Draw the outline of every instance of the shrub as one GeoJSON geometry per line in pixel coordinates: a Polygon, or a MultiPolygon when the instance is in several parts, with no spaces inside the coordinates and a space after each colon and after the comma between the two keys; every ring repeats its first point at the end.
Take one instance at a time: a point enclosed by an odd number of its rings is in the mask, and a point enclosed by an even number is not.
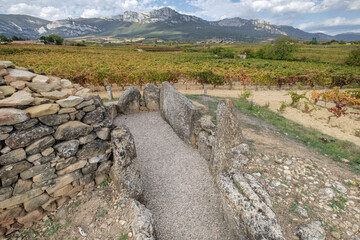
{"type": "Polygon", "coordinates": [[[353,49],[349,54],[349,55],[346,60],[346,64],[349,65],[356,66],[360,66],[360,48],[355,48],[357,49],[353,49]]]}
{"type": "Polygon", "coordinates": [[[293,60],[293,54],[298,48],[295,44],[295,40],[294,40],[287,36],[282,36],[275,40],[275,42],[273,45],[269,44],[267,44],[262,47],[258,50],[256,54],[258,58],[268,59],[281,60],[293,60]]]}

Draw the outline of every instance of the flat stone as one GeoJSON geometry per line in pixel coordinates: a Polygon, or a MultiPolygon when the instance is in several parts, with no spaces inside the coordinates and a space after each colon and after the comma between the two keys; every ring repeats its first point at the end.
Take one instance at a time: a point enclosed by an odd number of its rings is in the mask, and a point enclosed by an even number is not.
{"type": "Polygon", "coordinates": [[[53,153],[48,156],[44,156],[42,157],[38,160],[32,163],[35,165],[41,165],[47,163],[56,159],[56,157],[55,153],[53,153]]]}
{"type": "Polygon", "coordinates": [[[9,74],[6,76],[5,77],[5,81],[7,82],[24,81],[29,81],[33,79],[33,78],[37,75],[28,71],[26,71],[15,69],[7,69],[7,70],[9,74]]]}
{"type": "Polygon", "coordinates": [[[25,147],[29,145],[34,141],[43,137],[50,134],[54,133],[54,129],[50,127],[43,125],[38,125],[36,126],[26,130],[12,133],[6,140],[5,142],[10,148],[15,149],[25,147]]]}
{"type": "Polygon", "coordinates": [[[25,111],[26,111],[30,114],[31,118],[40,117],[57,113],[59,111],[60,107],[58,104],[41,104],[43,105],[34,106],[26,109],[25,111]]]}
{"type": "Polygon", "coordinates": [[[77,153],[79,146],[79,141],[77,140],[72,140],[68,141],[62,142],[54,146],[55,149],[57,150],[58,156],[66,158],[68,158],[75,155],[77,153]]]}
{"type": "Polygon", "coordinates": [[[32,163],[40,159],[41,157],[42,159],[42,155],[39,153],[35,154],[32,155],[27,157],[27,160],[32,163]]]}
{"type": "Polygon", "coordinates": [[[85,100],[81,97],[75,96],[70,96],[70,97],[60,100],[56,101],[56,103],[57,103],[63,108],[70,108],[74,107],[84,101],[85,100]]]}
{"type": "Polygon", "coordinates": [[[7,138],[7,136],[8,138],[10,134],[6,134],[8,133],[4,134],[3,133],[1,134],[0,135],[0,141],[6,140],[7,138]]]}
{"type": "Polygon", "coordinates": [[[92,99],[88,101],[85,101],[76,106],[76,109],[80,109],[94,104],[94,100],[92,99]]]}
{"type": "Polygon", "coordinates": [[[64,160],[57,163],[56,166],[56,170],[61,170],[69,166],[77,161],[77,158],[75,157],[70,157],[72,158],[64,159],[64,160]]]}
{"type": "Polygon", "coordinates": [[[110,146],[109,142],[98,139],[86,144],[78,151],[77,156],[80,159],[87,159],[101,155],[106,153],[105,152],[110,148],[110,146]]]}
{"type": "Polygon", "coordinates": [[[67,185],[54,192],[53,195],[55,197],[65,196],[70,195],[69,192],[73,190],[71,189],[75,188],[70,184],[67,185]]]}
{"type": "Polygon", "coordinates": [[[41,155],[45,157],[46,157],[53,153],[54,151],[55,150],[51,147],[48,148],[41,152],[41,155]]]}
{"type": "Polygon", "coordinates": [[[82,136],[84,137],[79,138],[79,141],[81,145],[88,143],[96,139],[97,137],[98,136],[94,133],[92,133],[86,136],[82,136]]]}
{"type": "Polygon", "coordinates": [[[80,121],[80,119],[81,121],[84,116],[85,116],[85,112],[80,110],[81,111],[78,111],[75,115],[76,119],[80,121]]]}
{"type": "Polygon", "coordinates": [[[86,166],[83,168],[82,167],[82,172],[84,175],[92,173],[96,171],[98,164],[96,163],[92,164],[90,164],[86,166]]]}
{"type": "Polygon", "coordinates": [[[56,131],[54,135],[55,139],[60,140],[69,140],[76,139],[83,136],[88,135],[93,129],[92,127],[81,122],[77,121],[70,121],[59,126],[56,131]]]}
{"type": "Polygon", "coordinates": [[[11,96],[12,94],[16,92],[16,89],[15,88],[11,86],[6,86],[7,85],[3,86],[0,86],[0,92],[2,92],[5,97],[11,96]]]}
{"type": "Polygon", "coordinates": [[[41,75],[35,75],[37,76],[33,78],[32,81],[34,83],[49,83],[50,79],[49,81],[49,77],[41,75]]]}
{"type": "Polygon", "coordinates": [[[96,106],[95,105],[92,105],[85,107],[81,110],[85,112],[90,112],[95,110],[96,108],[96,106]]]}
{"type": "Polygon", "coordinates": [[[140,106],[140,99],[141,95],[139,90],[134,87],[131,87],[125,91],[121,94],[117,105],[118,107],[119,112],[126,114],[129,114],[139,112],[140,106]]]}
{"type": "Polygon", "coordinates": [[[41,92],[41,94],[43,97],[55,100],[63,99],[69,96],[69,95],[63,92],[57,91],[54,91],[50,92],[41,92]]]}
{"type": "Polygon", "coordinates": [[[20,174],[20,177],[25,180],[33,177],[40,174],[50,168],[50,164],[43,164],[45,165],[40,165],[32,167],[25,171],[20,174]]]}
{"type": "Polygon", "coordinates": [[[75,171],[84,167],[87,163],[87,161],[85,160],[81,160],[77,162],[57,172],[57,173],[59,176],[67,174],[75,171]]]}
{"type": "Polygon", "coordinates": [[[40,208],[36,209],[36,210],[29,213],[24,216],[18,217],[17,220],[20,224],[24,225],[24,228],[30,228],[33,224],[33,223],[42,219],[44,214],[42,209],[40,208]]]}
{"type": "Polygon", "coordinates": [[[22,161],[16,163],[4,166],[0,169],[0,177],[2,180],[16,176],[20,173],[32,167],[34,165],[26,161],[22,161]]]}
{"type": "Polygon", "coordinates": [[[56,178],[58,176],[55,173],[55,168],[47,168],[39,174],[33,177],[32,179],[34,183],[44,182],[45,181],[56,178]]]}
{"type": "Polygon", "coordinates": [[[31,119],[27,121],[22,123],[15,124],[14,126],[16,130],[21,131],[28,129],[35,126],[39,121],[36,119],[31,119]]]}
{"type": "Polygon", "coordinates": [[[76,94],[76,89],[72,88],[64,88],[60,90],[62,91],[61,92],[68,94],[70,96],[72,96],[76,94]]]}
{"type": "Polygon", "coordinates": [[[24,122],[30,119],[30,115],[25,111],[17,109],[12,108],[9,108],[5,109],[0,109],[0,126],[7,125],[13,125],[19,123],[24,122]]]}
{"type": "MultiPolygon", "coordinates": [[[[0,188],[0,201],[2,201],[11,197],[13,192],[13,188],[11,187],[4,187],[0,188]]],[[[0,218],[0,222],[1,220],[3,218],[0,218]]],[[[1,217],[1,213],[0,215],[1,217]]]]}
{"type": "Polygon", "coordinates": [[[10,61],[0,61],[0,69],[5,68],[11,68],[15,67],[13,63],[10,61]]]}
{"type": "Polygon", "coordinates": [[[31,190],[32,182],[32,181],[25,180],[19,179],[15,186],[13,194],[14,196],[17,195],[25,193],[30,190],[31,190]]]}
{"type": "Polygon", "coordinates": [[[334,188],[341,193],[345,193],[347,192],[347,188],[342,184],[339,182],[336,181],[331,183],[334,188]]]}
{"type": "Polygon", "coordinates": [[[2,77],[6,75],[8,75],[8,73],[6,69],[0,68],[0,77],[2,77]]]}
{"type": "Polygon", "coordinates": [[[61,79],[61,87],[64,88],[72,88],[73,86],[72,82],[66,79],[61,79]]]}
{"type": "Polygon", "coordinates": [[[76,108],[62,108],[59,110],[59,114],[65,114],[72,113],[77,111],[76,108]]]}
{"type": "Polygon", "coordinates": [[[25,106],[29,105],[34,102],[34,99],[30,93],[24,91],[20,91],[15,93],[10,97],[0,100],[0,107],[10,107],[21,106],[25,106]]]}
{"type": "Polygon", "coordinates": [[[2,209],[11,207],[22,203],[42,194],[44,192],[40,189],[33,189],[23,194],[18,195],[14,196],[11,198],[0,202],[0,208],[2,209]]]}
{"type": "Polygon", "coordinates": [[[0,133],[2,134],[6,133],[10,133],[13,129],[13,126],[0,126],[0,133]]]}
{"type": "Polygon", "coordinates": [[[51,147],[55,142],[55,140],[53,136],[49,135],[50,136],[46,136],[34,142],[25,149],[25,150],[28,155],[32,155],[41,152],[49,147],[51,147]]]}
{"type": "MultiPolygon", "coordinates": [[[[1,183],[3,187],[6,187],[11,186],[17,182],[18,180],[18,176],[16,173],[15,175],[8,177],[9,176],[1,178],[1,183]]],[[[19,167],[18,164],[17,167],[19,167]]]]}
{"type": "Polygon", "coordinates": [[[22,160],[26,159],[26,154],[23,148],[21,148],[12,151],[6,154],[0,156],[0,165],[6,165],[22,161],[22,160]]]}
{"type": "Polygon", "coordinates": [[[86,114],[82,120],[85,124],[91,125],[101,123],[104,119],[104,112],[99,109],[96,110],[88,113],[86,113],[86,114]]]}
{"type": "Polygon", "coordinates": [[[53,91],[57,89],[57,86],[53,84],[41,83],[27,83],[27,87],[28,87],[33,91],[37,93],[48,92],[49,92],[53,91]]]}
{"type": "Polygon", "coordinates": [[[24,203],[24,209],[28,212],[34,211],[36,209],[45,203],[49,200],[49,195],[45,193],[43,194],[25,202],[24,203]]]}
{"type": "Polygon", "coordinates": [[[39,119],[42,123],[47,125],[50,126],[54,126],[62,124],[70,120],[68,119],[70,118],[68,114],[53,114],[55,115],[50,115],[39,117],[39,119]]]}
{"type": "Polygon", "coordinates": [[[34,105],[39,105],[49,103],[53,103],[53,100],[45,98],[35,97],[34,100],[34,105]]]}
{"type": "Polygon", "coordinates": [[[110,136],[111,129],[109,128],[101,128],[100,130],[96,132],[96,134],[98,137],[99,138],[103,140],[109,140],[110,136]]]}
{"type": "Polygon", "coordinates": [[[11,82],[10,85],[11,86],[19,90],[21,90],[25,88],[26,86],[26,82],[24,81],[18,81],[14,82],[11,82]]]}
{"type": "Polygon", "coordinates": [[[76,96],[83,96],[81,95],[86,94],[91,93],[91,89],[87,88],[84,88],[82,89],[78,91],[77,90],[76,96]]]}
{"type": "MultiPolygon", "coordinates": [[[[55,183],[51,185],[46,188],[46,192],[49,194],[51,194],[63,187],[67,185],[76,180],[80,179],[82,176],[81,172],[80,171],[77,171],[73,172],[63,176],[61,176],[55,179],[55,183]]],[[[1,207],[1,202],[0,205],[1,207]]]]}

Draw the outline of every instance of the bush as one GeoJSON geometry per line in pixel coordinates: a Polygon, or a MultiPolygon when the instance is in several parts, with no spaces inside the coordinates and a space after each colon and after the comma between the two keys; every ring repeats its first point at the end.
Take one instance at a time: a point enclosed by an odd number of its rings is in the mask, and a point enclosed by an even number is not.
{"type": "Polygon", "coordinates": [[[46,44],[50,44],[49,43],[51,44],[62,45],[64,40],[64,39],[59,36],[52,34],[53,35],[45,36],[40,36],[42,37],[38,38],[46,44]]]}
{"type": "Polygon", "coordinates": [[[298,48],[295,44],[295,40],[294,40],[287,36],[282,36],[275,40],[275,42],[273,45],[269,44],[267,44],[260,48],[257,52],[256,56],[259,58],[267,59],[282,60],[293,60],[293,54],[298,48]]]}
{"type": "Polygon", "coordinates": [[[349,55],[346,60],[346,64],[349,65],[356,66],[360,66],[360,48],[355,48],[357,49],[353,49],[349,54],[349,55]]]}

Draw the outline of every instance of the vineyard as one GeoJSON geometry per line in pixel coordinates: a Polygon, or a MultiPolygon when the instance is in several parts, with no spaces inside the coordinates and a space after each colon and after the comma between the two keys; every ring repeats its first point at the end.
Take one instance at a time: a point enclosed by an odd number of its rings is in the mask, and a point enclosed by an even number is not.
{"type": "Polygon", "coordinates": [[[340,86],[347,85],[351,87],[358,87],[360,80],[360,68],[356,66],[348,66],[344,62],[351,49],[346,48],[324,48],[324,46],[312,47],[303,46],[295,55],[295,60],[291,61],[255,59],[256,58],[241,59],[236,56],[241,53],[254,51],[260,47],[256,45],[235,44],[224,46],[225,49],[232,49],[234,58],[223,58],[208,51],[221,45],[209,45],[191,44],[174,46],[160,45],[143,46],[135,45],[102,47],[98,46],[77,47],[73,46],[40,46],[34,45],[22,46],[12,45],[0,46],[0,59],[13,61],[17,65],[33,69],[37,72],[41,72],[62,77],[84,85],[89,84],[99,85],[114,84],[121,86],[132,84],[159,83],[165,81],[173,82],[184,81],[197,82],[203,84],[211,84],[215,86],[237,82],[248,85],[276,85],[280,87],[285,85],[334,86],[340,86]]]}

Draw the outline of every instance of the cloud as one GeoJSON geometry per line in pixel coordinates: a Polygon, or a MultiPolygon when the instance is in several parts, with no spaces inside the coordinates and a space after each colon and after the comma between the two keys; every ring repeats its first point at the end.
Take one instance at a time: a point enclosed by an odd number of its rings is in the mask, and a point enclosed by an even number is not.
{"type": "Polygon", "coordinates": [[[99,16],[99,11],[96,9],[85,9],[81,16],[83,18],[91,18],[99,16]]]}
{"type": "Polygon", "coordinates": [[[309,22],[301,24],[297,27],[303,30],[313,29],[321,27],[329,28],[330,27],[350,26],[360,26],[360,18],[353,19],[349,19],[341,17],[335,17],[337,18],[332,18],[326,19],[322,21],[318,22],[309,22]]]}

